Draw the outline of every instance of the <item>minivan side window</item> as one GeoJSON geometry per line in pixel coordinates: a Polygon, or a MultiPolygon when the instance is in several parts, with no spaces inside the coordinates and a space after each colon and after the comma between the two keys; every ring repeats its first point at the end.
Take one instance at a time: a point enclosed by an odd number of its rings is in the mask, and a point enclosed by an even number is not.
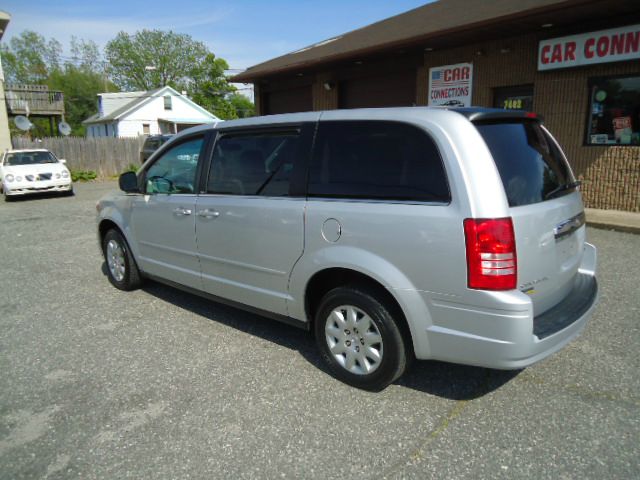
{"type": "Polygon", "coordinates": [[[219,136],[215,146],[207,183],[207,193],[216,194],[243,195],[288,196],[290,179],[294,166],[295,159],[299,152],[300,135],[296,129],[289,131],[259,132],[241,134],[231,134],[219,136]]]}
{"type": "Polygon", "coordinates": [[[145,177],[145,192],[148,194],[155,194],[159,193],[170,194],[191,194],[195,192],[195,182],[197,165],[204,141],[204,137],[198,137],[184,142],[171,148],[165,152],[146,170],[145,177]]]}
{"type": "Polygon", "coordinates": [[[309,172],[308,193],[310,197],[324,197],[366,199],[399,200],[444,203],[450,202],[450,194],[443,163],[436,145],[428,133],[412,125],[388,121],[329,121],[320,123],[312,161],[309,172]]]}

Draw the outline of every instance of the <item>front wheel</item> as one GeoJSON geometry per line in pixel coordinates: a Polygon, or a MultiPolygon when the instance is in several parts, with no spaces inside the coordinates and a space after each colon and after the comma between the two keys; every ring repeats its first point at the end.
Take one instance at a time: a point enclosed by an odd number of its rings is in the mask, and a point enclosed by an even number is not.
{"type": "Polygon", "coordinates": [[[142,284],[140,273],[126,241],[119,231],[112,229],[105,234],[103,241],[103,252],[107,267],[107,273],[110,283],[120,290],[129,291],[137,288],[142,284]]]}
{"type": "Polygon", "coordinates": [[[362,389],[378,391],[383,389],[403,374],[407,365],[407,351],[402,334],[392,314],[394,309],[368,289],[358,286],[346,286],[333,289],[324,296],[316,313],[315,320],[315,331],[316,341],[325,362],[334,376],[348,384],[362,389]]]}

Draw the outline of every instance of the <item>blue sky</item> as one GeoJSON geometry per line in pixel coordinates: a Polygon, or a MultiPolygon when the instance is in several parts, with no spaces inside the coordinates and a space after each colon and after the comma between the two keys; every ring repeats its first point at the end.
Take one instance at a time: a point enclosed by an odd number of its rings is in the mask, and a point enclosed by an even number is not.
{"type": "Polygon", "coordinates": [[[201,0],[140,2],[133,0],[109,0],[98,2],[71,0],[46,1],[34,0],[4,0],[0,8],[13,16],[3,40],[7,40],[24,30],[34,30],[48,38],[56,38],[67,48],[71,35],[93,40],[102,47],[121,30],[131,33],[144,28],[170,30],[191,35],[195,40],[203,41],[216,55],[226,59],[232,69],[242,69],[269,59],[425,4],[429,0],[326,0],[320,1],[262,0],[209,1],[201,0]]]}

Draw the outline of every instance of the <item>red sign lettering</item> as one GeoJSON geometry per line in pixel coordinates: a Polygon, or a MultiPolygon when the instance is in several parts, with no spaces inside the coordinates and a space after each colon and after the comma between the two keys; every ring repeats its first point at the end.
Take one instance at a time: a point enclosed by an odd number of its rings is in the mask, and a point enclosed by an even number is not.
{"type": "Polygon", "coordinates": [[[538,56],[538,69],[543,70],[619,61],[634,60],[640,59],[640,24],[636,24],[588,33],[584,33],[555,39],[542,40],[539,45],[538,56]]]}
{"type": "Polygon", "coordinates": [[[596,49],[599,57],[603,57],[607,55],[609,48],[609,37],[603,36],[598,39],[596,49]]]}
{"type": "Polygon", "coordinates": [[[624,53],[638,52],[640,49],[640,31],[636,32],[630,32],[626,34],[625,39],[625,44],[624,53]]]}
{"type": "Polygon", "coordinates": [[[572,61],[576,60],[575,52],[576,50],[576,42],[571,41],[566,43],[565,48],[564,60],[567,61],[572,61]]]}
{"type": "Polygon", "coordinates": [[[594,57],[594,53],[593,48],[595,44],[595,39],[593,38],[588,38],[585,43],[584,52],[585,58],[590,59],[594,57]]]}
{"type": "Polygon", "coordinates": [[[444,69],[444,81],[447,82],[463,80],[468,80],[470,77],[470,69],[467,67],[457,67],[453,69],[444,69]]]}

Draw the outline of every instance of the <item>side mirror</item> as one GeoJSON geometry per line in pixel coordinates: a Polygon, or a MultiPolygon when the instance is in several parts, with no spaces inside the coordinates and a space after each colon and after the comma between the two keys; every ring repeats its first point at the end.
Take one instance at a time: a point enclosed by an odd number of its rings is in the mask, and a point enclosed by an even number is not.
{"type": "Polygon", "coordinates": [[[65,164],[67,163],[66,159],[59,159],[59,161],[60,163],[65,164]]]}
{"type": "Polygon", "coordinates": [[[138,181],[136,173],[132,172],[126,172],[121,174],[119,178],[119,188],[123,191],[127,193],[139,193],[138,181]]]}

